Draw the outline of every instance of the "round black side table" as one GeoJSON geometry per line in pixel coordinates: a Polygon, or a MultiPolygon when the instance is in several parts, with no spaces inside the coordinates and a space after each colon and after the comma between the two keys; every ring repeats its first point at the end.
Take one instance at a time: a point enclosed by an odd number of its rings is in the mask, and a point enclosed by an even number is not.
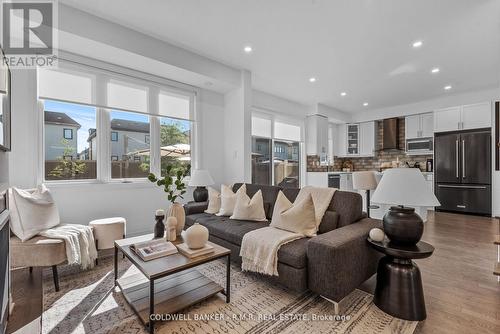
{"type": "Polygon", "coordinates": [[[432,255],[434,248],[432,245],[421,241],[412,246],[401,246],[392,244],[386,238],[383,242],[378,242],[368,238],[367,240],[373,248],[386,255],[379,262],[377,272],[377,280],[373,303],[383,311],[395,317],[412,321],[420,321],[426,319],[426,313],[422,282],[420,271],[418,267],[412,260],[426,258],[432,255]]]}

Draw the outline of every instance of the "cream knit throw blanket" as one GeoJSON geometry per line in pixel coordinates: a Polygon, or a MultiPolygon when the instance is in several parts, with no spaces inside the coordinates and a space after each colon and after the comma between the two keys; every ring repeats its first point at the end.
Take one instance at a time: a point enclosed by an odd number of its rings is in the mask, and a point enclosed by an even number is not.
{"type": "MultiPolygon", "coordinates": [[[[281,246],[292,241],[305,237],[301,234],[295,233],[283,230],[271,226],[251,231],[245,234],[243,238],[240,253],[242,260],[242,271],[251,271],[274,276],[279,276],[277,268],[278,262],[278,252],[281,246]]],[[[300,190],[298,195],[294,202],[297,203],[310,194],[311,194],[314,203],[316,222],[318,227],[331,201],[335,191],[335,188],[319,188],[310,186],[306,186],[300,190]]]]}
{"type": "Polygon", "coordinates": [[[42,236],[55,239],[61,239],[65,241],[66,252],[68,264],[79,264],[83,270],[93,268],[97,254],[92,230],[89,226],[73,224],[62,224],[52,228],[48,229],[39,233],[42,236]]]}

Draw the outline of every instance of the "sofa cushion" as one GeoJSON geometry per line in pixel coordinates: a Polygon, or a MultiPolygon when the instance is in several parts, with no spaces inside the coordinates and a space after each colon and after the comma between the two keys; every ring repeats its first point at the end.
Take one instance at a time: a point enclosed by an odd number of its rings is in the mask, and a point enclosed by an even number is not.
{"type": "Polygon", "coordinates": [[[205,226],[209,230],[209,234],[230,242],[236,245],[241,245],[244,234],[253,230],[264,227],[269,226],[269,221],[261,222],[228,219],[228,217],[215,216],[210,214],[203,213],[201,214],[195,214],[186,217],[186,226],[192,226],[195,222],[205,226]]]}
{"type": "Polygon", "coordinates": [[[338,226],[339,218],[339,214],[336,212],[327,210],[325,213],[319,226],[318,233],[319,234],[325,233],[333,230],[337,228],[338,226]]]}
{"type": "Polygon", "coordinates": [[[289,200],[293,203],[298,195],[300,189],[296,188],[283,188],[282,191],[288,199],[289,200]]]}
{"type": "Polygon", "coordinates": [[[303,268],[307,266],[307,244],[310,239],[308,238],[302,238],[291,242],[281,246],[278,252],[278,262],[286,264],[295,268],[303,268]]]}
{"type": "Polygon", "coordinates": [[[358,193],[346,191],[336,191],[330,204],[328,208],[329,211],[336,211],[339,215],[339,219],[337,228],[343,227],[348,225],[361,219],[363,211],[362,210],[362,196],[358,193]]]}
{"type": "MultiPolygon", "coordinates": [[[[280,189],[279,187],[264,185],[250,184],[246,184],[246,192],[249,197],[253,197],[255,193],[261,189],[264,203],[264,207],[266,210],[266,218],[270,220],[272,218],[273,208],[275,202],[280,189]]],[[[237,183],[233,185],[233,191],[238,190],[243,183],[237,183]]]]}

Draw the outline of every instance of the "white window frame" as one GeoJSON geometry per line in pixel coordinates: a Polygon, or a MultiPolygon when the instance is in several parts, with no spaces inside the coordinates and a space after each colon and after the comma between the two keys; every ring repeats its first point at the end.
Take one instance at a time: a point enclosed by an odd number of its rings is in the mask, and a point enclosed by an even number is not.
{"type": "Polygon", "coordinates": [[[253,136],[251,131],[251,138],[263,138],[271,140],[271,185],[275,185],[275,173],[274,169],[275,147],[275,141],[288,142],[297,142],[278,138],[275,138],[275,122],[287,123],[288,124],[300,126],[299,154],[300,155],[299,162],[299,183],[300,187],[305,186],[306,172],[306,157],[304,149],[304,129],[305,125],[303,119],[294,118],[287,115],[283,115],[279,113],[271,112],[253,106],[252,117],[257,117],[270,120],[271,122],[271,137],[259,136],[253,136]]]}
{"type": "MultiPolygon", "coordinates": [[[[148,110],[142,114],[150,116],[150,171],[159,177],[161,166],[160,139],[160,118],[169,116],[160,115],[158,108],[158,92],[171,93],[177,95],[183,95],[189,98],[190,116],[190,121],[191,170],[199,168],[200,152],[197,148],[201,143],[199,143],[199,118],[198,102],[200,90],[192,86],[120,66],[60,51],[60,58],[81,67],[84,72],[86,67],[93,67],[103,74],[97,74],[93,90],[93,101],[105,101],[107,80],[121,76],[126,81],[146,87],[148,91],[148,110]],[[106,72],[113,73],[107,77],[106,72]]],[[[38,127],[39,131],[38,136],[38,154],[37,179],[38,183],[46,183],[52,185],[91,184],[116,184],[120,183],[133,184],[152,184],[145,178],[111,178],[111,127],[110,110],[96,105],[96,141],[97,175],[96,179],[70,180],[45,180],[45,138],[44,105],[43,100],[38,101],[38,127]]],[[[60,101],[83,105],[85,104],[66,101],[60,101]]],[[[189,176],[184,180],[189,181],[189,176]]]]}

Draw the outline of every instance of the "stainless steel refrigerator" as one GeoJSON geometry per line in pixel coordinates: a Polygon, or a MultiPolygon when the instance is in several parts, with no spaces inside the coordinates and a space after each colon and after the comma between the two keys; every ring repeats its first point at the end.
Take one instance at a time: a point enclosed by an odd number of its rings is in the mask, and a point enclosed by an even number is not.
{"type": "Polygon", "coordinates": [[[435,135],[434,160],[435,193],[441,204],[436,210],[486,215],[491,215],[492,206],[491,199],[491,163],[491,130],[477,130],[446,133],[439,133],[435,135]]]}

